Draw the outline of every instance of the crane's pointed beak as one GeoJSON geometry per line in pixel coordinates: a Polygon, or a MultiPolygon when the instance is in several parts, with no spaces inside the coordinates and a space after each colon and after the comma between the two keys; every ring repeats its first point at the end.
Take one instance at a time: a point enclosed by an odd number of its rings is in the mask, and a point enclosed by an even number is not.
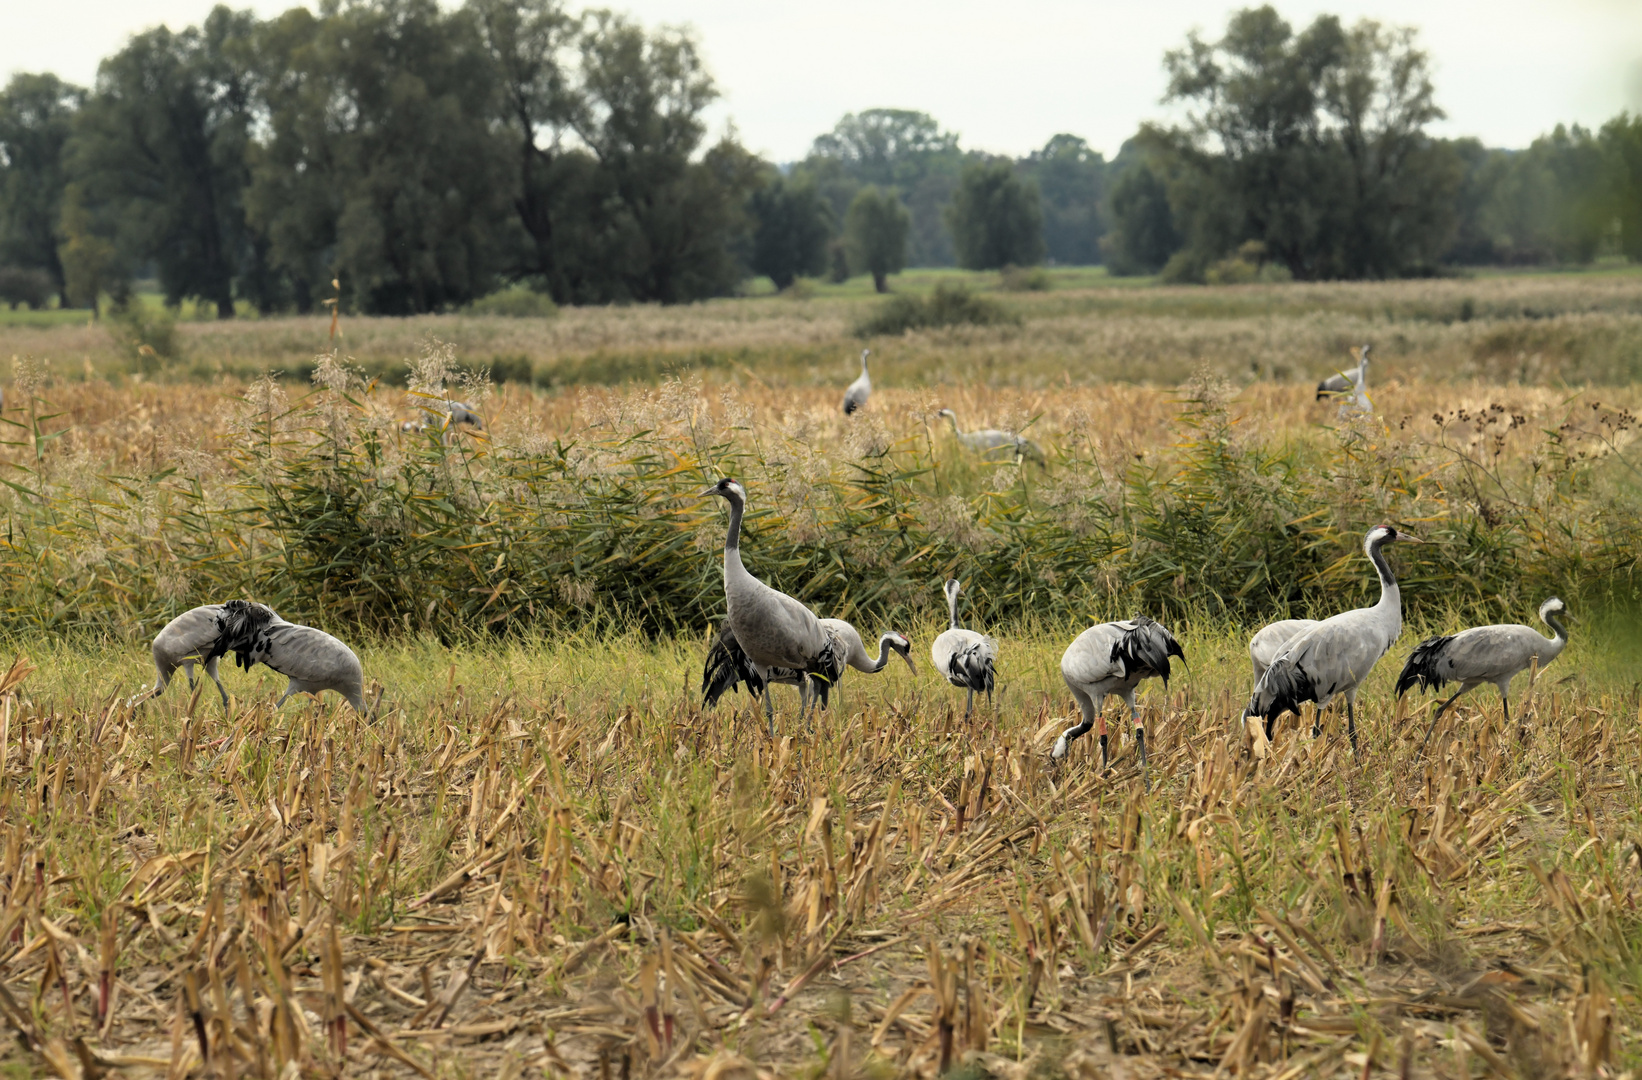
{"type": "Polygon", "coordinates": [[[917,669],[915,664],[911,657],[910,650],[906,652],[897,652],[907,664],[911,672],[915,675],[917,674],[917,669]]]}
{"type": "Polygon", "coordinates": [[[719,494],[716,483],[698,492],[697,497],[704,498],[719,494]]]}
{"type": "Polygon", "coordinates": [[[1399,531],[1396,538],[1400,542],[1405,542],[1417,544],[1423,544],[1428,542],[1411,534],[1399,531]]]}

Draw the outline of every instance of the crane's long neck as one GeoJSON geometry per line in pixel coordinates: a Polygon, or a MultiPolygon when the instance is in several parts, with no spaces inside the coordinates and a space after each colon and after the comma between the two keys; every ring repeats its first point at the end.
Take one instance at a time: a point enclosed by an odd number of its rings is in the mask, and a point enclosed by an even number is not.
{"type": "Polygon", "coordinates": [[[1567,632],[1565,627],[1558,617],[1558,612],[1553,611],[1545,613],[1542,617],[1543,621],[1553,629],[1554,633],[1552,640],[1558,654],[1567,642],[1567,632]]]}
{"type": "Polygon", "coordinates": [[[948,590],[950,628],[955,629],[961,628],[957,615],[957,605],[958,593],[956,589],[948,590]]]}
{"type": "Polygon", "coordinates": [[[740,498],[732,495],[728,500],[730,504],[730,515],[724,553],[726,575],[730,574],[732,566],[738,569],[743,568],[739,550],[739,537],[745,503],[740,498]]]}
{"type": "Polygon", "coordinates": [[[865,376],[868,374],[868,354],[864,351],[861,358],[862,375],[865,376]]]}
{"type": "Polygon", "coordinates": [[[885,634],[880,639],[880,652],[876,660],[872,662],[869,673],[876,673],[880,671],[886,666],[890,653],[890,647],[891,635],[885,634]]]}
{"type": "Polygon", "coordinates": [[[961,432],[957,424],[955,414],[948,412],[945,417],[949,422],[955,435],[961,437],[961,432]]]}
{"type": "Polygon", "coordinates": [[[1400,627],[1400,590],[1383,551],[1384,539],[1369,545],[1368,554],[1376,569],[1380,580],[1381,594],[1375,610],[1389,611],[1394,614],[1400,627]]]}

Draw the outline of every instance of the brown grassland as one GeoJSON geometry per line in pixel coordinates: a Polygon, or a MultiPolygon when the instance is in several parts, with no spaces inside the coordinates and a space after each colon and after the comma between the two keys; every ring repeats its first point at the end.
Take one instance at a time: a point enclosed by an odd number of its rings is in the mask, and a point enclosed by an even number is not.
{"type": "MultiPolygon", "coordinates": [[[[683,309],[566,310],[551,320],[343,320],[343,346],[375,386],[321,363],[312,401],[299,403],[327,326],[318,320],[178,325],[174,359],[162,364],[100,327],[0,327],[0,353],[15,353],[0,589],[10,670],[0,680],[0,1026],[0,1075],[83,1077],[871,1077],[1599,1077],[1642,1070],[1642,715],[1633,606],[1636,372],[1642,367],[1642,276],[1570,276],[1344,286],[1058,290],[1007,298],[1024,323],[873,340],[878,388],[864,417],[837,416],[864,300],[741,299],[683,309]],[[225,562],[177,560],[190,521],[279,550],[256,477],[306,478],[341,499],[344,457],[381,437],[376,479],[456,468],[475,492],[613,491],[630,475],[670,492],[631,521],[678,540],[656,557],[711,585],[722,511],[687,499],[716,461],[743,462],[774,515],[745,542],[749,567],[803,596],[801,522],[876,522],[849,468],[899,470],[923,561],[882,563],[913,591],[845,606],[869,640],[891,619],[914,640],[917,672],[847,673],[828,710],[801,724],[790,688],[776,688],[777,738],[744,694],[704,710],[697,687],[711,623],[692,614],[670,630],[594,608],[615,579],[671,572],[630,551],[533,587],[484,546],[471,581],[424,549],[430,615],[391,632],[295,590],[290,611],[354,641],[367,674],[368,719],[329,696],[273,708],[283,678],[224,665],[228,709],[206,681],[137,705],[156,625],[228,580],[281,589],[283,555],[243,580],[225,562]],[[1206,439],[1220,460],[1282,460],[1281,486],[1327,500],[1316,565],[1291,603],[1326,614],[1370,594],[1355,530],[1381,512],[1455,545],[1514,528],[1513,564],[1458,585],[1437,575],[1470,562],[1396,550],[1411,621],[1360,697],[1358,755],[1337,716],[1284,718],[1272,743],[1237,722],[1250,685],[1245,640],[1260,619],[1163,577],[1160,593],[1091,586],[1034,618],[1024,600],[979,597],[963,616],[1000,639],[999,693],[971,718],[926,658],[944,619],[938,582],[1008,550],[1007,534],[1071,544],[1088,514],[1144,532],[1143,511],[1198,465],[1206,439]],[[1509,720],[1488,686],[1461,700],[1422,752],[1430,702],[1391,687],[1413,642],[1477,610],[1528,622],[1540,597],[1506,587],[1513,574],[1562,590],[1577,617],[1565,655],[1515,681],[1509,720]],[[1140,772],[1128,723],[1113,707],[1114,761],[1103,769],[1091,737],[1056,767],[1046,749],[1074,712],[1057,661],[1079,629],[1174,591],[1168,619],[1188,658],[1169,684],[1142,684],[1150,767],[1140,772]],[[482,397],[488,436],[400,435],[421,399],[392,384],[432,336],[453,344],[457,361],[514,365],[499,387],[445,371],[450,388],[482,397]],[[965,459],[932,416],[949,405],[967,426],[1020,426],[1051,452],[1047,468],[965,459]],[[1345,423],[1310,388],[1362,338],[1374,341],[1376,421],[1345,423]],[[590,449],[570,481],[506,471],[570,443],[590,449]],[[1182,412],[1210,375],[1230,380],[1208,413],[1182,412]],[[259,459],[244,448],[279,429],[284,449],[259,459]],[[275,389],[293,403],[288,432],[271,416],[275,389]],[[523,622],[527,596],[560,609],[523,622]],[[519,621],[485,629],[505,603],[519,621]],[[188,490],[201,510],[165,510],[188,490]]],[[[1138,566],[1140,540],[1112,542],[1110,568],[1138,566]]],[[[523,552],[530,520],[486,519],[523,552]]],[[[1232,545],[1236,506],[1207,521],[1232,545]]]]}

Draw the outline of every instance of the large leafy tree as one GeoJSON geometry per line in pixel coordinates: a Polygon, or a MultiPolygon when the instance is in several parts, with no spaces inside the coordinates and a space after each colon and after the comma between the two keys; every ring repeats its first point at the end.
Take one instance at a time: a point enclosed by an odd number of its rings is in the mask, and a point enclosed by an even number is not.
{"type": "Polygon", "coordinates": [[[1026,266],[1041,262],[1044,254],[1043,217],[1037,185],[1018,176],[1011,161],[1001,159],[969,165],[964,171],[946,215],[960,266],[970,269],[996,269],[1007,265],[1026,266]]]}
{"type": "Polygon", "coordinates": [[[252,16],[217,7],[199,27],[173,33],[163,27],[133,37],[126,47],[100,65],[96,88],[78,114],[64,152],[76,206],[63,222],[95,235],[71,237],[77,249],[100,246],[119,252],[128,268],[139,262],[153,264],[168,303],[192,296],[215,304],[220,318],[233,317],[236,278],[255,276],[256,248],[245,227],[243,204],[248,142],[253,121],[252,16]]]}
{"type": "Polygon", "coordinates": [[[753,271],[770,277],[779,290],[789,288],[799,275],[818,275],[826,269],[827,246],[832,230],[829,209],[812,184],[799,180],[790,180],[777,174],[751,196],[750,208],[754,223],[750,262],[753,271]]]}
{"type": "Polygon", "coordinates": [[[1101,240],[1108,229],[1103,208],[1107,194],[1107,167],[1103,156],[1091,148],[1083,138],[1068,134],[1057,134],[1040,150],[1033,152],[1019,164],[1021,173],[1036,183],[1041,194],[1046,255],[1054,262],[1065,265],[1092,265],[1102,262],[1101,240]]]}
{"type": "Polygon", "coordinates": [[[875,290],[880,293],[888,292],[887,276],[903,269],[906,263],[907,238],[911,228],[911,216],[892,190],[885,190],[873,184],[860,189],[851,203],[845,217],[844,241],[848,264],[853,271],[869,273],[873,279],[875,290]]]}
{"type": "Polygon", "coordinates": [[[912,265],[951,265],[955,257],[943,219],[943,209],[950,199],[965,160],[955,133],[944,131],[930,115],[913,110],[873,109],[845,115],[831,131],[817,138],[799,172],[811,178],[832,207],[836,220],[842,222],[852,200],[864,185],[896,190],[911,214],[907,258],[912,265]]]}
{"type": "Polygon", "coordinates": [[[60,295],[67,299],[66,279],[58,248],[65,239],[62,228],[62,199],[67,180],[62,164],[63,149],[71,133],[72,121],[86,93],[50,74],[16,74],[0,93],[0,264],[44,272],[60,295]]]}
{"type": "Polygon", "coordinates": [[[762,182],[764,166],[727,136],[695,161],[705,135],[704,110],[718,95],[692,38],[677,30],[645,31],[641,25],[601,10],[586,16],[578,41],[580,75],[568,123],[591,159],[567,167],[567,184],[580,196],[570,204],[579,225],[566,244],[567,300],[683,302],[729,291],[741,272],[733,251],[750,226],[746,208],[748,196],[762,182]]]}
{"type": "Polygon", "coordinates": [[[497,111],[493,56],[484,48],[477,19],[470,9],[444,13],[433,0],[373,0],[325,10],[320,17],[295,8],[268,25],[261,39],[270,137],[257,153],[249,204],[252,221],[267,235],[273,260],[293,281],[299,306],[311,305],[333,276],[341,280],[344,302],[366,312],[400,314],[431,311],[467,302],[492,289],[514,191],[504,145],[491,126],[497,111]]]}
{"type": "Polygon", "coordinates": [[[1410,30],[1390,30],[1367,20],[1348,30],[1334,16],[1321,16],[1299,33],[1268,6],[1235,12],[1222,39],[1210,43],[1193,33],[1184,48],[1166,54],[1170,99],[1188,106],[1188,122],[1182,129],[1147,131],[1145,140],[1172,159],[1174,218],[1186,234],[1185,274],[1200,273],[1203,266],[1252,239],[1299,278],[1386,276],[1427,267],[1446,249],[1454,228],[1453,197],[1464,171],[1450,149],[1427,136],[1425,128],[1443,115],[1434,103],[1428,61],[1410,30]]]}

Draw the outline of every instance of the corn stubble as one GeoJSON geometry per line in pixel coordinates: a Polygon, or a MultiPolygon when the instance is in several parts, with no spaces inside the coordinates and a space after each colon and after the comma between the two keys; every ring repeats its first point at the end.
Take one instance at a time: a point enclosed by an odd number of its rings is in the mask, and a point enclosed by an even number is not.
{"type": "Polygon", "coordinates": [[[1056,1075],[1073,1076],[1607,1076],[1636,1063],[1639,853],[1631,837],[1641,806],[1635,696],[1538,681],[1509,726],[1492,703],[1461,708],[1421,761],[1418,717],[1405,706],[1371,708],[1357,763],[1334,730],[1316,742],[1286,723],[1273,744],[1236,734],[1240,686],[1203,683],[1153,698],[1150,793],[1127,744],[1105,775],[1087,753],[1051,770],[1043,749],[1069,708],[1063,693],[1009,694],[999,712],[966,725],[950,701],[895,689],[852,695],[808,731],[768,742],[754,714],[702,710],[686,693],[630,696],[617,655],[599,683],[603,709],[551,694],[489,695],[451,672],[368,727],[342,707],[269,710],[266,696],[221,712],[200,691],[131,712],[120,697],[86,701],[17,660],[0,688],[0,1014],[17,1039],[9,1059],[63,1076],[334,1076],[346,1071],[411,1076],[1056,1075]]]}

